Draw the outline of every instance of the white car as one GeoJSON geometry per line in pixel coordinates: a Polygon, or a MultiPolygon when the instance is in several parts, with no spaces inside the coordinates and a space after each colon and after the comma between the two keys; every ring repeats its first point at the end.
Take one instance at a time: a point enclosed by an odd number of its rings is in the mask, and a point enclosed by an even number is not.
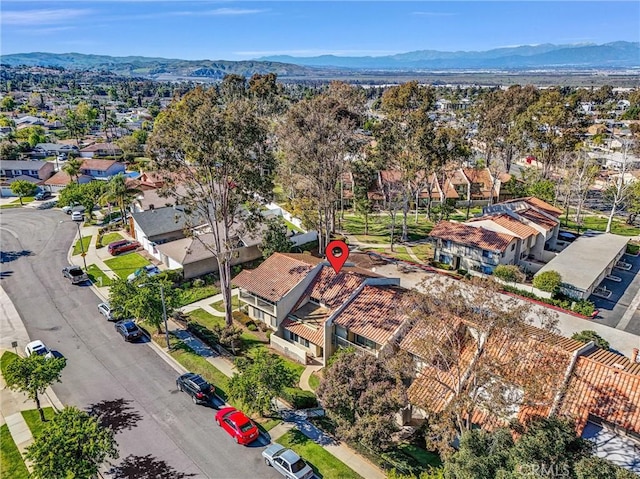
{"type": "Polygon", "coordinates": [[[84,221],[84,215],[82,212],[78,211],[73,211],[71,214],[71,220],[74,221],[84,221]]]}
{"type": "Polygon", "coordinates": [[[262,454],[266,464],[271,466],[288,479],[310,479],[314,477],[313,469],[296,453],[292,450],[287,448],[279,444],[275,443],[265,449],[262,454]]]}
{"type": "Polygon", "coordinates": [[[45,346],[43,342],[39,340],[35,340],[27,344],[25,348],[25,353],[27,357],[31,356],[33,354],[44,356],[46,358],[54,358],[53,353],[45,346]]]}

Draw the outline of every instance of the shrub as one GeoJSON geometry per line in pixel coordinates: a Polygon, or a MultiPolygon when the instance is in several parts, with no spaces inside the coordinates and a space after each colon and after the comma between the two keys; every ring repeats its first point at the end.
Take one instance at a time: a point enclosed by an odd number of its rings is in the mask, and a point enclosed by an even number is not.
{"type": "Polygon", "coordinates": [[[302,390],[298,388],[285,388],[283,399],[291,404],[294,409],[298,409],[313,408],[318,406],[317,398],[313,392],[307,391],[302,390]]]}
{"type": "Polygon", "coordinates": [[[205,281],[203,279],[199,278],[195,279],[194,278],[192,285],[197,288],[203,287],[205,285],[205,281]]]}
{"type": "Polygon", "coordinates": [[[199,339],[209,346],[214,347],[219,343],[219,339],[217,335],[212,331],[201,325],[190,321],[187,325],[187,330],[193,334],[199,339]]]}
{"type": "Polygon", "coordinates": [[[586,316],[591,316],[595,310],[595,304],[588,300],[583,300],[576,301],[573,305],[572,310],[577,313],[586,316]]]}
{"type": "Polygon", "coordinates": [[[243,313],[239,311],[234,311],[232,314],[233,318],[237,321],[243,325],[248,328],[250,324],[254,325],[255,327],[255,323],[254,320],[244,313],[243,313]]]}
{"type": "Polygon", "coordinates": [[[265,331],[265,334],[268,340],[269,338],[270,340],[270,337],[273,332],[274,331],[270,329],[267,329],[266,333],[265,331]]]}
{"type": "Polygon", "coordinates": [[[494,269],[493,275],[497,278],[503,281],[512,283],[519,282],[522,280],[524,276],[517,266],[513,265],[506,265],[500,264],[494,269]]]}
{"type": "Polygon", "coordinates": [[[254,332],[252,331],[257,331],[258,329],[255,323],[252,322],[247,324],[247,328],[248,330],[254,332]]]}
{"type": "Polygon", "coordinates": [[[628,243],[626,248],[626,252],[631,255],[637,255],[640,251],[640,245],[638,244],[632,243],[628,243]]]}
{"type": "Polygon", "coordinates": [[[176,270],[167,270],[163,273],[165,274],[167,279],[174,283],[178,283],[182,280],[182,276],[183,272],[181,268],[176,270]]]}
{"type": "Polygon", "coordinates": [[[586,342],[593,341],[596,345],[598,347],[606,350],[609,349],[609,343],[604,339],[596,332],[591,330],[585,330],[573,334],[572,339],[579,341],[586,342]]]}
{"type": "Polygon", "coordinates": [[[548,271],[535,275],[533,281],[533,286],[536,288],[546,292],[555,293],[558,289],[560,285],[561,281],[561,276],[558,272],[554,271],[548,271]]]}

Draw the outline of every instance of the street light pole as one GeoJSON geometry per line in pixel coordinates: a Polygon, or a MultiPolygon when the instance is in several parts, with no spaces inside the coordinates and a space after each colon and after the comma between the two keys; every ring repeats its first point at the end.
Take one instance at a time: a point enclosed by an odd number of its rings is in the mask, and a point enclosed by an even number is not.
{"type": "Polygon", "coordinates": [[[87,271],[86,256],[85,250],[84,249],[84,245],[82,239],[80,227],[80,222],[76,221],[77,226],[78,230],[78,237],[80,242],[83,262],[85,271],[87,271]]]}

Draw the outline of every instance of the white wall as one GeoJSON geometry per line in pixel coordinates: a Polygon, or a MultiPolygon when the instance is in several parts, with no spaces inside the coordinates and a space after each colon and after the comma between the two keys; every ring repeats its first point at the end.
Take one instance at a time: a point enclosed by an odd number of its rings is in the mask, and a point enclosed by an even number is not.
{"type": "Polygon", "coordinates": [[[303,364],[306,364],[306,352],[302,349],[298,347],[294,344],[273,334],[270,337],[270,345],[275,349],[282,352],[287,356],[303,364]]]}

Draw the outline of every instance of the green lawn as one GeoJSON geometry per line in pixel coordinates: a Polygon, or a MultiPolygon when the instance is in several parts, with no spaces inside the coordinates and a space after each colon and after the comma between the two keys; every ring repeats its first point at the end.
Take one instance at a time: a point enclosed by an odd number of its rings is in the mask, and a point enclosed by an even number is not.
{"type": "Polygon", "coordinates": [[[388,256],[404,261],[414,262],[414,260],[407,252],[406,247],[398,245],[394,245],[394,249],[393,253],[389,248],[363,248],[367,251],[372,251],[380,253],[383,253],[388,256]]]}
{"type": "Polygon", "coordinates": [[[4,378],[5,374],[6,376],[6,367],[12,362],[19,357],[19,356],[14,353],[10,351],[5,351],[0,358],[0,369],[4,378]]]}
{"type": "MultiPolygon", "coordinates": [[[[372,243],[389,243],[390,239],[391,217],[387,214],[369,215],[369,222],[368,235],[364,237],[365,229],[364,216],[352,214],[346,214],[342,223],[342,228],[348,233],[356,235],[360,241],[372,243]]],[[[416,223],[414,214],[410,213],[407,220],[409,240],[414,240],[425,239],[433,227],[433,223],[425,218],[424,214],[420,214],[416,223]]],[[[396,218],[396,223],[395,236],[399,238],[402,230],[402,215],[398,214],[396,218]]]]}
{"type": "Polygon", "coordinates": [[[321,446],[317,444],[296,429],[292,429],[279,439],[277,442],[286,447],[292,449],[308,462],[313,469],[319,479],[356,479],[362,477],[342,462],[328,452],[321,446]]]}
{"type": "Polygon", "coordinates": [[[30,477],[21,455],[9,431],[8,426],[5,424],[0,427],[0,472],[2,478],[13,479],[27,479],[30,477]]]}
{"type": "Polygon", "coordinates": [[[259,420],[255,421],[264,431],[268,431],[272,429],[278,425],[282,423],[282,419],[278,418],[260,418],[259,420]]]}
{"type": "Polygon", "coordinates": [[[188,288],[182,289],[180,294],[178,307],[184,306],[200,300],[205,299],[220,293],[220,289],[215,285],[207,285],[199,287],[192,286],[188,288]]]}
{"type": "Polygon", "coordinates": [[[289,229],[295,232],[303,232],[303,230],[292,223],[283,218],[283,222],[287,225],[288,229],[289,229]]]}
{"type": "MultiPolygon", "coordinates": [[[[580,232],[583,232],[588,229],[596,231],[605,231],[608,220],[608,215],[601,216],[584,216],[582,219],[582,224],[580,227],[580,232]]],[[[635,226],[629,225],[619,219],[614,218],[612,224],[611,232],[615,234],[626,236],[635,236],[640,235],[640,228],[635,226]]],[[[563,229],[574,231],[578,231],[578,226],[571,218],[568,223],[565,223],[564,216],[560,217],[562,221],[561,225],[563,229]]]]}
{"type": "Polygon", "coordinates": [[[442,465],[442,462],[439,456],[435,453],[411,444],[406,443],[398,446],[398,449],[408,456],[412,458],[424,468],[433,467],[438,467],[442,465]]]}
{"type": "Polygon", "coordinates": [[[110,286],[112,282],[110,278],[97,266],[94,264],[90,264],[87,268],[87,273],[89,277],[92,282],[99,286],[110,286]],[[102,278],[102,282],[100,282],[99,278],[102,278]]]}
{"type": "Polygon", "coordinates": [[[414,254],[421,260],[426,262],[432,260],[434,257],[434,252],[433,247],[429,244],[420,244],[422,245],[412,246],[411,248],[414,254]]]}
{"type": "Polygon", "coordinates": [[[86,236],[75,242],[72,255],[76,255],[81,254],[83,250],[84,247],[84,251],[87,252],[89,247],[89,246],[92,236],[86,236]]]}
{"type": "Polygon", "coordinates": [[[121,278],[127,278],[127,276],[138,269],[151,263],[139,254],[137,253],[129,253],[109,259],[104,261],[107,266],[112,270],[121,278]]]}
{"type": "MultiPolygon", "coordinates": [[[[37,409],[34,409],[21,412],[26,422],[34,437],[37,437],[42,431],[46,424],[41,421],[37,409]]],[[[54,409],[51,407],[44,407],[43,410],[47,421],[52,419],[55,413],[54,409]]]]}
{"type": "Polygon", "coordinates": [[[124,238],[121,234],[114,232],[110,233],[108,233],[102,236],[101,240],[100,242],[96,242],[96,248],[101,248],[108,245],[109,244],[116,241],[123,240],[124,238]]]}
{"type": "MultiPolygon", "coordinates": [[[[224,300],[221,300],[209,305],[218,311],[223,312],[225,312],[223,301],[224,300]]],[[[240,306],[239,300],[237,296],[235,295],[233,296],[232,297],[232,309],[234,310],[238,310],[240,306]]]]}
{"type": "Polygon", "coordinates": [[[320,377],[315,371],[309,378],[309,386],[315,391],[318,387],[320,383],[321,378],[320,377]]]}
{"type": "MultiPolygon", "coordinates": [[[[35,197],[33,196],[26,196],[22,198],[22,204],[27,204],[35,200],[35,197]]],[[[20,205],[20,200],[19,198],[11,202],[14,204],[20,205]]]]}
{"type": "Polygon", "coordinates": [[[191,320],[209,329],[213,329],[214,326],[224,326],[226,320],[222,317],[215,316],[207,312],[200,308],[187,313],[191,320]]]}

